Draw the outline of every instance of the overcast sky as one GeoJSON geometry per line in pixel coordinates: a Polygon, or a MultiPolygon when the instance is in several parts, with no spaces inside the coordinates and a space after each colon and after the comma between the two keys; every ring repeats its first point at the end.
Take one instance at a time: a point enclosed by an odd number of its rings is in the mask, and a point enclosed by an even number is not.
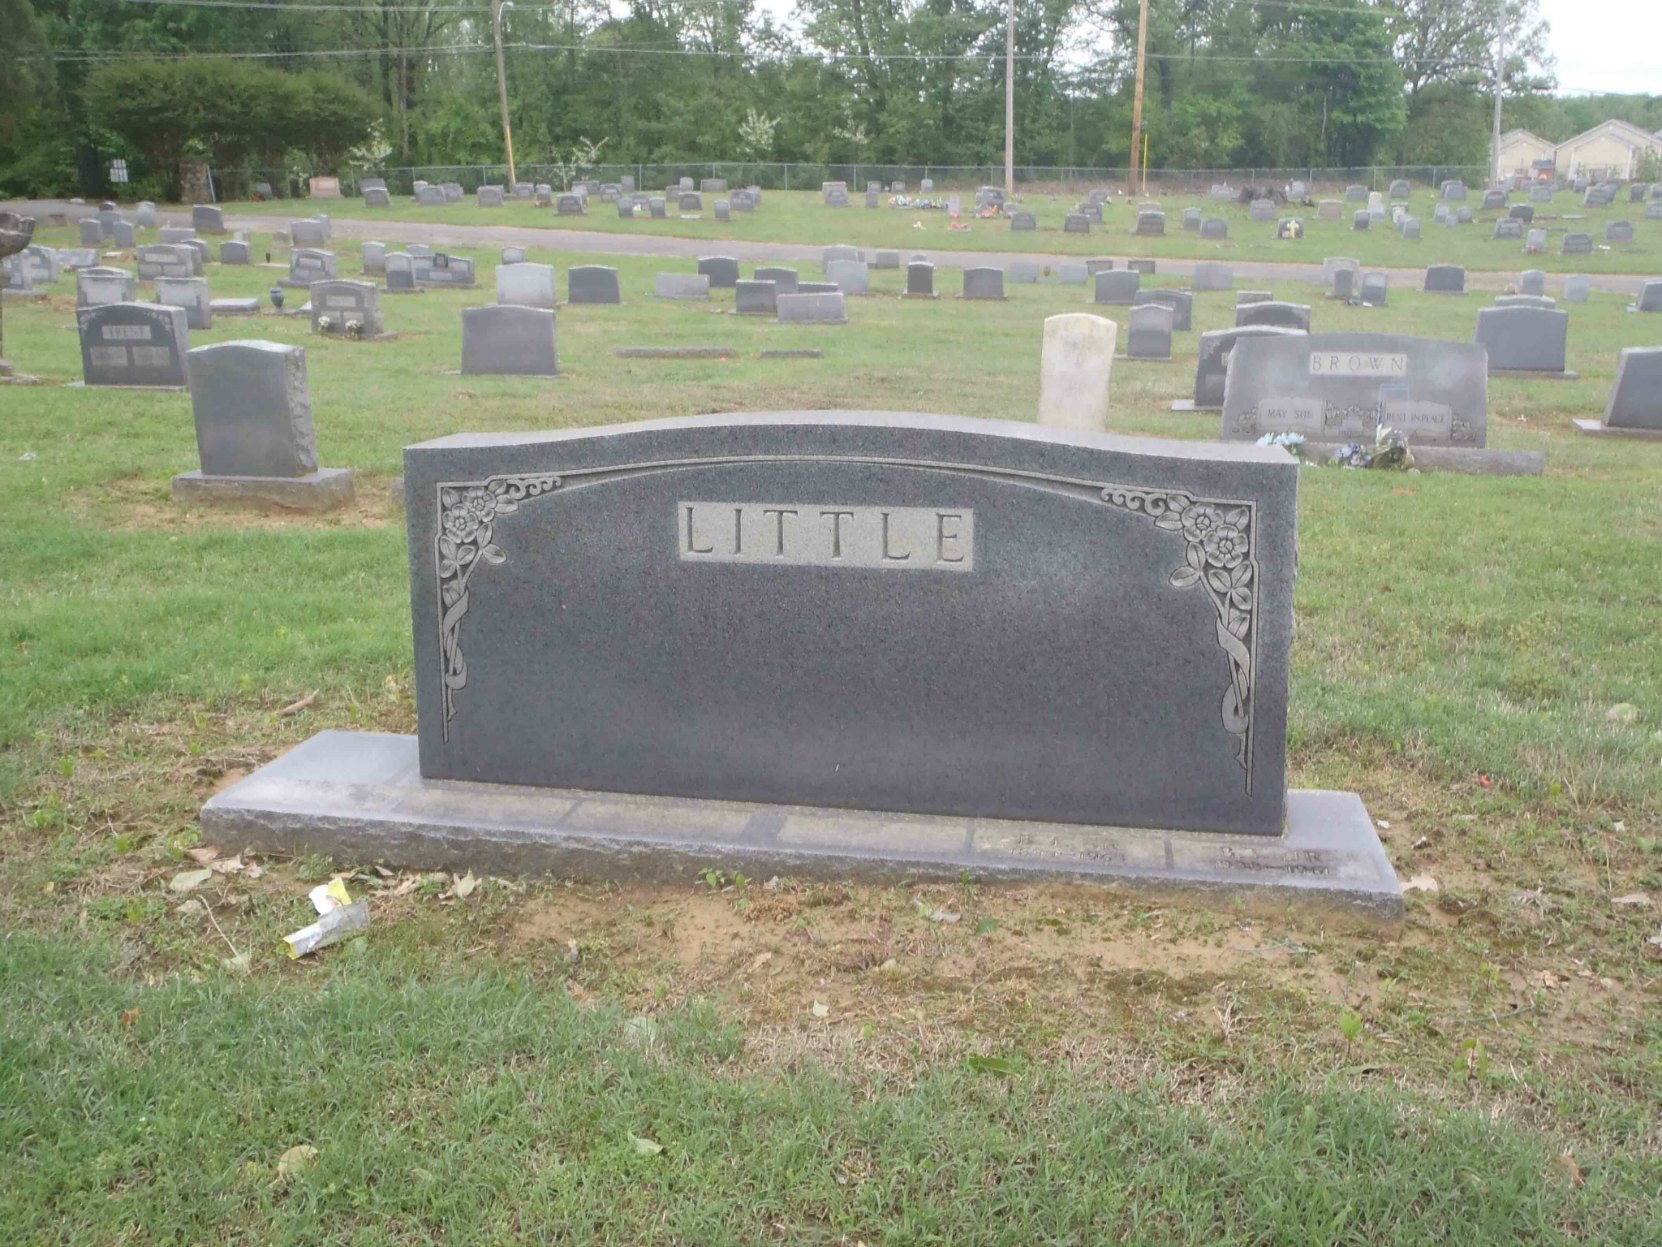
{"type": "MultiPolygon", "coordinates": [[[[1561,88],[1579,93],[1589,91],[1662,94],[1662,4],[1655,0],[1539,0],[1543,16],[1552,26],[1551,41],[1561,88]]],[[[757,8],[787,22],[794,8],[794,0],[757,0],[757,8]]]]}

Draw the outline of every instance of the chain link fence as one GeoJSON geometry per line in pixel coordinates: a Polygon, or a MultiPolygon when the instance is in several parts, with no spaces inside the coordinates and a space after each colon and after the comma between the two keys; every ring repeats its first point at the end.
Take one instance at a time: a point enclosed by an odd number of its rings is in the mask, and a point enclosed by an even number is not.
{"type": "MultiPolygon", "coordinates": [[[[576,177],[606,183],[632,177],[638,190],[659,190],[691,177],[696,185],[707,179],[725,179],[730,187],[758,186],[765,190],[818,190],[823,182],[841,181],[858,191],[873,181],[889,188],[900,182],[908,193],[917,193],[927,178],[935,191],[967,191],[981,185],[1004,185],[1002,165],[948,166],[889,164],[714,161],[669,163],[602,164],[578,170],[576,177]]],[[[1489,167],[1420,165],[1328,168],[1149,169],[1138,178],[1150,193],[1206,193],[1214,185],[1270,184],[1281,188],[1302,181],[1312,196],[1342,197],[1343,189],[1356,184],[1383,193],[1398,179],[1423,187],[1436,187],[1450,178],[1481,186],[1488,181],[1489,167]]],[[[339,174],[343,196],[357,197],[363,177],[381,177],[392,195],[413,196],[415,181],[459,183],[469,195],[483,185],[504,185],[508,180],[506,164],[391,167],[376,173],[350,171],[339,174]]],[[[1014,172],[1019,190],[1032,194],[1083,195],[1094,187],[1126,187],[1130,174],[1127,168],[1017,165],[1014,172]]],[[[221,200],[306,197],[306,179],[283,170],[215,169],[214,185],[221,200]]],[[[518,163],[518,180],[565,189],[565,171],[550,164],[518,163]]]]}

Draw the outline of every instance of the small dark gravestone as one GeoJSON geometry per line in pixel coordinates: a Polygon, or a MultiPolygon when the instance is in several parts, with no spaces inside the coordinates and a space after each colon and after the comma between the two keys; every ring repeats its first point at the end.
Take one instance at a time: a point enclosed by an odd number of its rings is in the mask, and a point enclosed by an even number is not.
{"type": "Polygon", "coordinates": [[[1311,306],[1277,301],[1268,301],[1236,306],[1236,327],[1269,326],[1300,329],[1308,332],[1311,324],[1311,306]]]}
{"type": "Polygon", "coordinates": [[[206,265],[213,259],[208,244],[205,240],[192,237],[179,244],[191,258],[192,274],[196,276],[202,276],[206,265]]]}
{"type": "Polygon", "coordinates": [[[735,286],[736,312],[740,315],[777,316],[777,289],[774,282],[740,279],[735,286]]]}
{"type": "Polygon", "coordinates": [[[772,282],[775,286],[777,294],[787,294],[796,292],[799,280],[798,269],[774,266],[757,268],[753,273],[753,280],[772,282]]]}
{"type": "Polygon", "coordinates": [[[1006,269],[1006,280],[1012,284],[1038,284],[1041,274],[1041,267],[1036,261],[1020,260],[1011,260],[1006,269]]]}
{"type": "Polygon", "coordinates": [[[104,239],[104,233],[102,227],[96,218],[84,218],[78,222],[78,226],[81,245],[95,248],[100,247],[104,239]]]}
{"type": "Polygon", "coordinates": [[[1063,232],[1073,234],[1089,234],[1091,230],[1091,223],[1088,217],[1081,213],[1067,213],[1064,218],[1063,232]]]}
{"type": "MultiPolygon", "coordinates": [[[[460,183],[452,182],[444,182],[440,187],[444,203],[458,203],[462,201],[465,195],[464,190],[460,183]]],[[[499,194],[501,188],[497,188],[499,194]]]]}
{"type": "Polygon", "coordinates": [[[535,187],[533,183],[515,181],[512,186],[512,198],[519,201],[530,201],[534,198],[535,187]]]}
{"type": "Polygon", "coordinates": [[[1338,301],[1349,302],[1354,295],[1355,291],[1354,283],[1357,276],[1356,270],[1345,268],[1334,271],[1330,294],[1330,298],[1338,301]]]}
{"type": "Polygon", "coordinates": [[[555,199],[555,214],[561,216],[581,216],[587,211],[582,197],[571,194],[562,194],[555,199]]]}
{"type": "Polygon", "coordinates": [[[740,267],[737,259],[726,256],[701,257],[697,262],[697,271],[706,276],[712,289],[731,289],[735,287],[740,275],[740,267]]]}
{"type": "Polygon", "coordinates": [[[1582,255],[1593,254],[1593,241],[1591,235],[1583,232],[1566,233],[1562,241],[1561,250],[1561,255],[1582,255]]]}
{"type": "Polygon", "coordinates": [[[1518,372],[1575,376],[1566,372],[1569,312],[1526,306],[1499,306],[1479,310],[1474,340],[1488,349],[1488,367],[1491,375],[1518,372]]]}
{"type": "Polygon", "coordinates": [[[846,307],[843,294],[839,291],[815,291],[776,296],[777,322],[781,324],[846,324],[846,307]]]}
{"type": "Polygon", "coordinates": [[[1455,223],[1460,225],[1471,224],[1474,220],[1474,214],[1472,209],[1468,207],[1461,207],[1456,210],[1455,217],[1455,223]]]}
{"type": "Polygon", "coordinates": [[[481,186],[477,192],[477,206],[481,208],[491,208],[502,207],[505,201],[504,188],[500,186],[481,186]]]}
{"type": "Polygon", "coordinates": [[[1343,220],[1344,205],[1342,201],[1334,199],[1319,200],[1317,206],[1317,219],[1321,221],[1327,221],[1338,222],[1343,220]]]}
{"type": "Polygon", "coordinates": [[[860,249],[845,245],[828,246],[822,250],[822,271],[829,272],[828,266],[835,261],[844,260],[864,260],[864,254],[860,249]]]}
{"type": "Polygon", "coordinates": [[[622,304],[619,271],[614,267],[594,265],[580,265],[568,269],[568,303],[573,304],[622,304]]]}
{"type": "Polygon", "coordinates": [[[1155,275],[1157,268],[1157,260],[1150,258],[1133,258],[1126,261],[1127,270],[1145,276],[1155,275]]]}
{"type": "Polygon", "coordinates": [[[1190,332],[1192,328],[1193,294],[1187,290],[1155,289],[1141,289],[1133,298],[1133,307],[1146,306],[1163,306],[1172,312],[1171,330],[1175,332],[1190,332]]]}
{"type": "Polygon", "coordinates": [[[726,199],[716,199],[714,203],[714,217],[718,222],[731,220],[731,202],[726,199]]]}
{"type": "Polygon", "coordinates": [[[1532,203],[1551,203],[1554,195],[1554,189],[1549,186],[1537,186],[1530,189],[1530,198],[1532,203]]]}
{"type": "Polygon", "coordinates": [[[195,205],[192,209],[192,227],[196,233],[211,234],[222,234],[226,232],[222,208],[211,205],[195,205]]]}
{"type": "Polygon", "coordinates": [[[1388,196],[1391,201],[1406,202],[1411,198],[1412,190],[1409,182],[1401,178],[1392,182],[1389,187],[1388,196]]]}
{"type": "Polygon", "coordinates": [[[1090,280],[1087,268],[1083,263],[1075,262],[1063,262],[1056,267],[1057,280],[1063,285],[1076,286],[1086,286],[1090,280]]]}
{"type": "Polygon", "coordinates": [[[1362,275],[1359,297],[1363,306],[1384,307],[1388,301],[1388,279],[1385,273],[1377,271],[1370,271],[1362,275]]]}
{"type": "Polygon", "coordinates": [[[1637,300],[1630,310],[1645,313],[1662,313],[1662,279],[1642,282],[1637,300]]]}
{"type": "Polygon", "coordinates": [[[189,353],[190,386],[201,469],[174,477],[172,494],[177,501],[192,503],[251,503],[287,509],[319,510],[348,503],[354,495],[351,470],[318,468],[304,351],[301,347],[260,341],[236,341],[197,348],[189,353]]]}
{"type": "Polygon", "coordinates": [[[900,267],[900,253],[896,250],[879,250],[875,252],[871,266],[872,270],[887,270],[898,271],[900,267]]]}
{"type": "Polygon", "coordinates": [[[415,256],[416,279],[418,284],[459,288],[471,288],[476,285],[474,261],[470,258],[455,256],[440,252],[429,257],[415,256]]]}
{"type": "Polygon", "coordinates": [[[1222,409],[1228,365],[1235,345],[1244,338],[1303,333],[1301,330],[1272,326],[1246,326],[1201,333],[1198,344],[1198,355],[1193,404],[1194,409],[1222,409]]]}
{"type": "Polygon", "coordinates": [[[1545,254],[1547,247],[1547,230],[1539,228],[1533,228],[1528,231],[1525,240],[1525,249],[1528,254],[1545,254]]]}
{"type": "Polygon", "coordinates": [[[1228,237],[1228,225],[1227,220],[1220,218],[1208,218],[1199,224],[1199,233],[1201,238],[1209,240],[1220,240],[1228,237]]]}
{"type": "Polygon", "coordinates": [[[603,183],[600,190],[600,198],[603,203],[615,203],[622,197],[623,191],[620,183],[603,183]]]}
{"type": "Polygon", "coordinates": [[[1662,221],[1662,200],[1653,200],[1645,204],[1643,215],[1643,219],[1647,221],[1662,221]]]}
{"type": "Polygon", "coordinates": [[[181,388],[186,384],[185,353],[190,349],[187,317],[183,308],[131,302],[82,307],[77,313],[85,385],[151,388],[181,388]]]}
{"type": "Polygon", "coordinates": [[[702,195],[698,192],[689,191],[678,195],[678,210],[682,215],[701,214],[703,209],[702,195]]]}
{"type": "Polygon", "coordinates": [[[1273,199],[1253,199],[1249,205],[1249,219],[1256,222],[1266,222],[1276,220],[1278,215],[1277,205],[1273,199]]]}
{"type": "Polygon", "coordinates": [[[373,187],[363,190],[363,200],[366,208],[390,208],[390,195],[385,187],[373,187]]]}
{"type": "Polygon", "coordinates": [[[1233,288],[1234,275],[1232,268],[1228,265],[1217,262],[1203,262],[1195,263],[1192,280],[1193,288],[1196,293],[1227,291],[1233,288]]]}
{"type": "Polygon", "coordinates": [[[724,178],[711,177],[700,179],[700,192],[707,194],[725,194],[728,189],[728,181],[724,178]]]}
{"type": "Polygon", "coordinates": [[[1187,232],[1200,232],[1202,225],[1202,215],[1200,209],[1196,207],[1183,209],[1182,228],[1187,232]]]}
{"type": "Polygon", "coordinates": [[[220,263],[227,265],[249,265],[252,259],[250,245],[246,242],[235,240],[228,240],[221,243],[219,259],[220,263]]]}
{"type": "Polygon", "coordinates": [[[1254,440],[1268,433],[1297,432],[1317,443],[1373,442],[1381,425],[1405,433],[1416,451],[1423,446],[1481,448],[1486,444],[1487,354],[1481,345],[1391,335],[1323,334],[1307,336],[1251,339],[1238,343],[1228,372],[1222,433],[1224,440],[1254,440]]]}
{"type": "Polygon", "coordinates": [[[500,249],[500,263],[505,266],[523,263],[527,262],[527,253],[524,248],[516,246],[505,246],[500,249]]]}
{"type": "Polygon", "coordinates": [[[1036,230],[1036,219],[1032,213],[1019,211],[1010,216],[1010,227],[1011,231],[1028,232],[1036,230]]]}
{"type": "Polygon", "coordinates": [[[1494,240],[1521,240],[1524,236],[1525,225],[1523,221],[1513,218],[1502,218],[1496,222],[1493,234],[1494,240]]]}
{"type": "Polygon", "coordinates": [[[330,231],[325,223],[316,219],[304,219],[291,222],[289,230],[291,245],[297,248],[323,248],[329,240],[330,231]]]}
{"type": "Polygon", "coordinates": [[[111,242],[116,249],[123,250],[133,250],[136,246],[136,239],[133,223],[124,220],[117,219],[111,228],[111,242]]]}
{"type": "Polygon", "coordinates": [[[156,293],[155,302],[162,305],[183,308],[186,313],[188,328],[195,330],[207,330],[212,328],[213,320],[211,305],[211,295],[206,278],[158,278],[155,283],[156,293]]]}
{"type": "Polygon", "coordinates": [[[1116,262],[1110,258],[1090,258],[1085,261],[1087,275],[1093,279],[1098,273],[1115,270],[1116,262]]]}
{"type": "Polygon", "coordinates": [[[1508,215],[1510,219],[1521,221],[1526,227],[1534,222],[1534,207],[1528,204],[1521,204],[1510,207],[1508,215]]]}
{"type": "Polygon", "coordinates": [[[1427,268],[1423,286],[1425,293],[1464,294],[1466,290],[1466,271],[1463,267],[1455,265],[1432,265],[1427,268]]]}
{"type": "Polygon", "coordinates": [[[1140,287],[1141,274],[1130,271],[1105,270],[1097,273],[1094,278],[1093,303],[1100,305],[1131,305],[1140,287]]]}
{"type": "Polygon", "coordinates": [[[648,199],[648,208],[649,216],[654,219],[667,219],[667,199],[662,196],[653,196],[648,199]]]}
{"type": "Polygon", "coordinates": [[[416,258],[406,252],[387,252],[383,258],[388,293],[417,293],[420,289],[416,281],[414,264],[416,258]]]}
{"type": "Polygon", "coordinates": [[[1171,360],[1173,329],[1173,316],[1170,308],[1157,304],[1144,304],[1131,307],[1126,348],[1127,358],[1163,361],[1171,360]]]}
{"type": "Polygon", "coordinates": [[[635,199],[626,197],[617,199],[616,204],[618,219],[631,220],[635,219],[637,207],[635,199]]]}
{"type": "Polygon", "coordinates": [[[707,301],[710,296],[710,282],[708,276],[703,274],[660,273],[655,276],[655,293],[657,297],[678,301],[707,301]]]}
{"type": "Polygon", "coordinates": [[[1368,190],[1366,186],[1354,184],[1347,187],[1345,193],[1345,203],[1366,203],[1368,199],[1368,190]]]}
{"type": "Polygon", "coordinates": [[[1165,232],[1165,217],[1163,212],[1157,211],[1139,211],[1137,218],[1135,232],[1136,236],[1151,237],[1163,236],[1165,232]]]}
{"type": "Polygon", "coordinates": [[[195,237],[195,229],[186,227],[165,227],[158,231],[159,243],[169,245],[179,245],[195,237]]]}
{"type": "Polygon", "coordinates": [[[1353,232],[1367,232],[1371,229],[1372,218],[1370,213],[1364,209],[1353,214],[1353,232]]]}
{"type": "Polygon", "coordinates": [[[375,283],[343,279],[326,279],[313,283],[310,289],[312,332],[328,336],[355,339],[373,339],[385,336],[379,297],[379,288],[375,283]]]}
{"type": "Polygon", "coordinates": [[[289,272],[282,285],[297,287],[309,287],[313,282],[337,277],[336,256],[332,252],[303,248],[291,251],[289,272]]]}
{"type": "Polygon", "coordinates": [[[1485,192],[1482,202],[1482,209],[1486,211],[1503,209],[1507,207],[1508,199],[1506,192],[1498,189],[1490,189],[1485,192]]]}
{"type": "Polygon", "coordinates": [[[1541,296],[1545,294],[1546,280],[1546,272],[1539,270],[1527,270],[1520,275],[1519,290],[1521,294],[1541,296]]]}
{"type": "Polygon", "coordinates": [[[818,282],[800,281],[794,293],[809,294],[839,294],[843,292],[835,282],[825,281],[818,282]]]}
{"type": "Polygon", "coordinates": [[[1467,197],[1467,188],[1463,182],[1456,180],[1444,182],[1442,189],[1442,198],[1449,202],[1464,202],[1467,197]]]}
{"type": "Polygon", "coordinates": [[[907,283],[905,296],[909,298],[935,298],[934,283],[934,264],[915,260],[907,265],[907,283]]]}
{"type": "Polygon", "coordinates": [[[135,253],[139,280],[154,280],[161,277],[188,277],[194,275],[194,266],[187,252],[176,244],[150,244],[138,248],[135,253]]]}
{"type": "Polygon", "coordinates": [[[1582,275],[1572,275],[1565,278],[1564,285],[1563,301],[1567,304],[1585,304],[1589,302],[1591,287],[1590,279],[1582,275]]]}
{"type": "Polygon", "coordinates": [[[131,303],[136,301],[136,280],[132,273],[125,270],[105,267],[94,267],[80,270],[77,275],[77,307],[92,307],[118,303],[131,303]]]}
{"type": "Polygon", "coordinates": [[[1629,221],[1616,221],[1607,224],[1604,237],[1606,243],[1616,244],[1633,242],[1635,238],[1635,226],[1629,221]]]}
{"type": "Polygon", "coordinates": [[[556,341],[556,319],[554,310],[511,305],[493,305],[462,309],[462,352],[461,371],[463,375],[556,376],[559,371],[556,341]]]}
{"type": "Polygon", "coordinates": [[[1101,203],[1092,201],[1087,201],[1076,205],[1075,213],[1083,217],[1089,222],[1100,224],[1103,219],[1101,203]]]}
{"type": "Polygon", "coordinates": [[[1003,268],[985,267],[974,267],[963,270],[962,298],[966,300],[1002,300],[1006,297],[1004,290],[1004,272],[1003,268]]]}
{"type": "Polygon", "coordinates": [[[1605,432],[1630,436],[1662,438],[1662,347],[1622,349],[1614,384],[1603,422],[1576,419],[1576,426],[1587,432],[1605,432]]]}
{"type": "Polygon", "coordinates": [[[418,205],[431,207],[444,205],[447,201],[444,191],[440,187],[428,185],[418,187],[415,192],[415,200],[418,205]]]}

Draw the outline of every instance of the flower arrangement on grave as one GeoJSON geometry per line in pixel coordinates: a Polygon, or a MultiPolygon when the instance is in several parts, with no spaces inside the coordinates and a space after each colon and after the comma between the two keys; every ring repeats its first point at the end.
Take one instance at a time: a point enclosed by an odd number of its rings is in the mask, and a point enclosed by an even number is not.
{"type": "Polygon", "coordinates": [[[327,315],[323,315],[318,318],[317,325],[322,332],[327,333],[333,329],[334,325],[333,319],[327,315]]]}
{"type": "Polygon", "coordinates": [[[362,338],[363,324],[361,320],[353,319],[349,319],[345,322],[344,329],[348,337],[355,340],[362,338]]]}
{"type": "Polygon", "coordinates": [[[1295,432],[1268,433],[1258,439],[1258,444],[1265,446],[1281,446],[1294,458],[1304,462],[1306,458],[1306,439],[1304,435],[1295,432]]]}
{"type": "Polygon", "coordinates": [[[1350,468],[1369,468],[1382,470],[1405,471],[1413,469],[1414,461],[1407,436],[1399,431],[1381,426],[1372,447],[1353,442],[1334,452],[1332,461],[1335,465],[1350,468]]]}

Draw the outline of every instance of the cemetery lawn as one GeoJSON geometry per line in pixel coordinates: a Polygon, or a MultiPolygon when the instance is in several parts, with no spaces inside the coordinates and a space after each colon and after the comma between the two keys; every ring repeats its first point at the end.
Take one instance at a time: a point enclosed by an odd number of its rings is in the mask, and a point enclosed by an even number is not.
{"type": "MultiPolygon", "coordinates": [[[[386,221],[388,240],[400,237],[396,222],[447,225],[534,227],[709,240],[711,254],[720,254],[722,240],[823,245],[834,243],[912,251],[980,251],[1122,257],[1149,256],[1250,263],[1288,262],[1319,263],[1327,256],[1351,256],[1370,267],[1421,268],[1434,263],[1460,264],[1471,270],[1513,273],[1534,268],[1553,273],[1662,275],[1662,221],[1644,221],[1642,204],[1583,209],[1578,198],[1564,193],[1539,225],[1549,230],[1549,254],[1528,256],[1521,241],[1493,241],[1493,221],[1504,213],[1474,209],[1477,223],[1451,228],[1433,222],[1434,199],[1422,189],[1411,205],[1423,222],[1423,239],[1409,243],[1387,224],[1362,233],[1352,230],[1350,204],[1342,222],[1315,221],[1313,209],[1283,208],[1282,215],[1304,218],[1308,232],[1301,241],[1277,242],[1274,222],[1250,222],[1246,206],[1194,197],[1157,197],[1167,215],[1167,234],[1160,238],[1133,237],[1137,201],[1117,197],[1091,235],[1063,234],[1063,217],[1078,201],[1046,195],[1027,196],[1020,206],[1036,216],[1037,231],[1016,232],[1005,221],[964,219],[965,229],[951,230],[946,212],[903,209],[828,208],[814,192],[766,192],[760,210],[717,223],[709,195],[702,218],[684,221],[673,210],[666,219],[619,220],[614,206],[594,201],[584,217],[561,217],[522,201],[482,209],[471,199],[444,207],[418,208],[407,200],[395,200],[392,209],[369,209],[359,200],[299,200],[224,204],[231,228],[239,214],[290,219],[324,211],[333,217],[386,221]],[[1228,220],[1230,239],[1212,242],[1182,230],[1183,207],[1228,220]],[[1591,233],[1597,249],[1592,255],[1560,256],[1558,250],[1565,231],[1591,233]],[[1627,220],[1635,226],[1635,242],[1605,247],[1602,241],[1607,223],[1627,220]]],[[[190,208],[173,207],[186,221],[190,208]]]]}
{"type": "MultiPolygon", "coordinates": [[[[1630,316],[1612,294],[1572,310],[1570,382],[1491,382],[1490,446],[1546,451],[1542,479],[1304,471],[1291,734],[1294,784],[1360,791],[1411,894],[1398,939],[1295,915],[1195,909],[1079,886],[824,886],[737,877],[721,862],[675,886],[382,874],[371,863],[239,858],[237,845],[203,846],[194,817],[205,797],[325,727],[413,731],[405,538],[386,491],[404,445],[454,431],[566,427],[702,412],[828,407],[930,410],[1025,420],[1035,410],[1042,317],[1084,308],[1082,288],[1015,286],[1004,304],[959,303],[948,271],[937,303],[852,298],[846,327],[784,327],[645,296],[656,270],[691,272],[691,261],[621,259],[625,305],[560,309],[561,380],[458,377],[460,308],[489,300],[492,256],[477,250],[483,289],[384,299],[391,343],[318,341],[299,318],[222,319],[195,343],[255,337],[306,344],[321,462],[358,471],[358,503],[325,518],[185,510],[169,500],[170,476],[196,465],[188,395],[81,390],[71,284],[41,304],[5,304],[7,357],[48,384],[0,391],[0,1243],[922,1243],[1646,1243],[1662,1216],[1662,445],[1577,437],[1569,420],[1602,413],[1619,348],[1662,341],[1662,317],[1630,316]],[[367,937],[292,963],[278,941],[312,919],[305,891],[338,869],[374,906],[367,937]],[[616,345],[731,345],[725,360],[618,360],[616,345]],[[824,359],[760,360],[761,347],[823,347],[824,359]]],[[[1132,434],[1202,439],[1220,418],[1167,411],[1191,386],[1196,334],[1183,334],[1174,364],[1115,364],[1112,422],[1132,434]]],[[[1481,300],[1395,291],[1383,312],[1315,304],[1316,327],[1469,338],[1481,300]]],[[[281,273],[211,267],[215,296],[260,293],[281,273]]],[[[1197,297],[1197,332],[1232,321],[1233,294],[1197,297]]]]}

